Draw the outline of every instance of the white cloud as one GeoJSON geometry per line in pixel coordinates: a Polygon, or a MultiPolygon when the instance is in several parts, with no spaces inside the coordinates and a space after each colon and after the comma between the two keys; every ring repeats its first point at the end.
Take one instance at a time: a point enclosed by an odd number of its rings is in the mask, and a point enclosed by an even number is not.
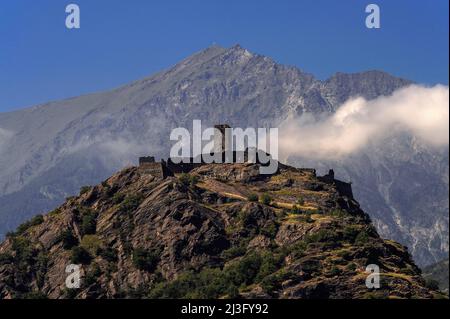
{"type": "Polygon", "coordinates": [[[444,147],[449,145],[449,86],[438,85],[431,87],[412,85],[395,91],[391,96],[385,96],[372,100],[366,100],[360,97],[350,99],[338,108],[336,112],[330,116],[317,118],[307,114],[295,119],[288,120],[280,125],[280,153],[285,157],[293,155],[317,159],[336,159],[357,152],[370,143],[375,143],[381,139],[406,132],[415,136],[428,145],[435,147],[444,147]]]}

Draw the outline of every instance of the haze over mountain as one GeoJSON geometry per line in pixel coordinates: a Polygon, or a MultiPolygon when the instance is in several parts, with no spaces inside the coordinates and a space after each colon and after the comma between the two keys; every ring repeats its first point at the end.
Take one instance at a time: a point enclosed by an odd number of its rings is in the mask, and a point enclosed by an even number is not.
{"type": "MultiPolygon", "coordinates": [[[[176,127],[191,127],[193,119],[201,119],[206,127],[221,122],[236,127],[273,127],[305,113],[330,114],[351,97],[360,96],[370,100],[393,92],[412,83],[379,71],[371,71],[354,74],[337,73],[328,80],[321,81],[295,67],[279,65],[269,58],[252,53],[237,45],[228,49],[214,46],[187,58],[170,69],[114,90],[53,102],[14,112],[0,114],[0,234],[3,235],[34,214],[52,209],[62,202],[65,197],[75,194],[82,185],[96,184],[123,166],[136,162],[138,156],[150,154],[165,158],[172,144],[169,140],[170,131],[176,127]]],[[[424,144],[414,136],[402,134],[381,142],[371,143],[361,151],[339,160],[312,160],[307,156],[289,158],[289,162],[301,166],[317,167],[324,170],[333,167],[339,178],[352,181],[356,199],[373,219],[382,237],[393,239],[407,245],[419,265],[429,264],[448,256],[448,148],[437,150],[424,144]]]]}

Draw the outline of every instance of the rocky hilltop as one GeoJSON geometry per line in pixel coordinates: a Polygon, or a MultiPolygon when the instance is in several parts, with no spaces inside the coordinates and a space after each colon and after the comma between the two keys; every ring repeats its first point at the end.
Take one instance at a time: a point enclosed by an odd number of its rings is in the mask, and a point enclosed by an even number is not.
{"type": "MultiPolygon", "coordinates": [[[[388,95],[412,82],[378,71],[371,71],[352,74],[338,73],[323,81],[297,68],[279,64],[268,57],[251,52],[237,45],[230,48],[213,46],[189,57],[166,70],[113,90],[52,102],[18,111],[0,114],[0,238],[26,220],[37,214],[51,210],[63,203],[65,197],[75,194],[82,185],[94,185],[105,179],[121,168],[134,163],[137,157],[147,154],[149,150],[158,157],[168,157],[170,146],[168,140],[172,128],[181,127],[190,128],[194,119],[201,119],[205,127],[224,122],[234,127],[279,127],[284,120],[308,113],[318,115],[331,114],[348,98],[358,96],[370,99],[388,95]]],[[[355,194],[364,210],[370,215],[381,236],[400,242],[408,247],[419,265],[427,265],[448,257],[448,175],[448,149],[438,152],[423,145],[412,136],[389,139],[349,158],[337,161],[313,160],[306,158],[288,158],[291,165],[301,167],[309,166],[324,170],[334,167],[339,178],[352,181],[355,194]]]]}
{"type": "Polygon", "coordinates": [[[0,298],[289,298],[432,298],[442,296],[428,287],[405,247],[393,241],[381,239],[368,216],[350,194],[341,194],[336,180],[317,177],[314,170],[295,168],[282,165],[275,175],[260,175],[258,164],[209,164],[193,169],[190,173],[160,179],[137,167],[126,168],[95,187],[83,187],[79,196],[68,198],[63,205],[46,215],[36,217],[21,226],[0,245],[0,298]],[[70,264],[82,264],[81,289],[67,289],[65,283],[67,275],[65,267],[70,264]],[[381,289],[368,289],[365,284],[368,274],[364,271],[369,264],[379,265],[381,273],[381,289]]]}

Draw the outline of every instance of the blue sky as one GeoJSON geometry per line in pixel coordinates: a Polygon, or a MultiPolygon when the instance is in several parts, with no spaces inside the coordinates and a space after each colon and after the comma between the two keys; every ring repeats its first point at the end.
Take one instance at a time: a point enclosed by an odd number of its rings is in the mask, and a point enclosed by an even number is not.
{"type": "Polygon", "coordinates": [[[174,64],[186,57],[215,43],[227,47],[238,43],[251,51],[272,57],[279,63],[294,65],[323,79],[338,71],[349,72],[378,69],[425,84],[448,83],[448,0],[394,0],[381,1],[373,0],[294,0],[290,1],[240,0],[182,0],[178,1],[132,0],[127,1],[115,0],[5,0],[0,3],[0,113],[49,101],[112,88],[149,75],[174,64]],[[81,30],[68,30],[65,26],[65,6],[72,2],[79,5],[81,10],[81,30]],[[365,24],[365,5],[375,3],[381,7],[381,29],[366,29],[365,24]]]}

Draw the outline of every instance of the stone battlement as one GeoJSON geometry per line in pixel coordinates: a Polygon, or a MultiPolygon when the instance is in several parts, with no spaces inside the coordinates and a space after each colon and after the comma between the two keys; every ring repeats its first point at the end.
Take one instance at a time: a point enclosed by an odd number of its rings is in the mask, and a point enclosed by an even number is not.
{"type": "Polygon", "coordinates": [[[352,185],[349,183],[338,180],[335,179],[334,169],[330,169],[327,175],[321,176],[318,177],[319,180],[328,184],[334,184],[338,192],[343,196],[353,199],[352,185]]]}

